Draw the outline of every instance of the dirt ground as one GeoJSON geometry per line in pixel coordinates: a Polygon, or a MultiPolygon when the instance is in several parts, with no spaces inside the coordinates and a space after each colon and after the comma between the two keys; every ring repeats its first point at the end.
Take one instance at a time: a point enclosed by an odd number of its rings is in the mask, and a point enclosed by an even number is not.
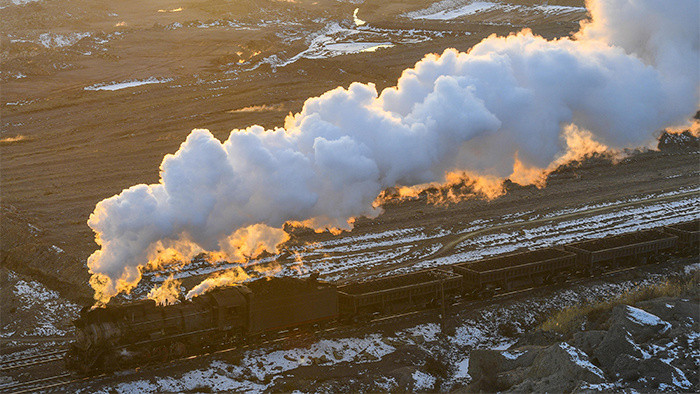
{"type": "MultiPolygon", "coordinates": [[[[587,15],[581,1],[549,1],[574,10],[563,13],[538,13],[527,7],[545,3],[531,0],[511,1],[521,10],[506,13],[497,10],[445,20],[416,19],[406,16],[429,8],[431,1],[419,0],[406,2],[362,1],[215,1],[104,1],[4,1],[0,13],[4,26],[0,67],[2,129],[0,139],[3,263],[16,270],[36,276],[51,287],[71,293],[72,298],[90,297],[85,259],[95,250],[94,235],[85,223],[97,202],[135,184],[158,182],[158,166],[165,154],[174,152],[192,128],[207,128],[223,140],[232,129],[259,123],[267,128],[281,125],[286,114],[299,111],[304,100],[338,86],[348,86],[352,81],[373,82],[380,89],[394,84],[401,72],[428,53],[438,53],[451,46],[464,51],[490,34],[506,35],[526,27],[548,38],[570,35],[587,15]],[[335,43],[391,41],[395,46],[368,52],[329,55],[326,49],[313,52],[314,37],[324,37],[335,43]],[[118,90],[99,90],[112,84],[149,80],[159,82],[118,90]],[[361,29],[353,20],[353,10],[367,24],[361,29]]],[[[446,206],[430,206],[422,200],[387,204],[385,213],[374,220],[360,219],[354,231],[341,238],[417,226],[455,230],[469,220],[526,211],[542,212],[697,186],[698,155],[693,153],[669,154],[652,153],[640,154],[618,165],[601,164],[558,174],[546,188],[517,187],[494,201],[474,199],[446,206]]],[[[302,243],[328,240],[330,234],[296,234],[295,242],[302,243]]]]}

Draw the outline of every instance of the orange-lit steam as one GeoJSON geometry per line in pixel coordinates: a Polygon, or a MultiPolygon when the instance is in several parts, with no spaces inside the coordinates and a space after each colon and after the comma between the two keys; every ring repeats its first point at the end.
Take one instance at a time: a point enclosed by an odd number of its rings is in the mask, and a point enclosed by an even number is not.
{"type": "Polygon", "coordinates": [[[224,287],[228,287],[240,284],[251,278],[240,266],[234,268],[223,272],[217,273],[206,279],[189,291],[186,296],[186,299],[192,299],[192,298],[206,293],[215,288],[224,287]]]}
{"type": "Polygon", "coordinates": [[[155,301],[159,305],[171,305],[179,302],[181,281],[174,279],[172,274],[159,286],[155,286],[148,292],[147,298],[155,301]]]}
{"type": "Polygon", "coordinates": [[[253,271],[257,273],[261,276],[269,280],[282,270],[282,266],[278,263],[273,261],[269,263],[263,264],[256,264],[251,267],[253,271]]]}
{"type": "Polygon", "coordinates": [[[254,225],[239,229],[224,241],[222,247],[222,252],[227,256],[229,261],[243,261],[257,256],[266,251],[277,253],[277,246],[289,240],[289,236],[283,229],[274,228],[261,224],[254,225]]]}

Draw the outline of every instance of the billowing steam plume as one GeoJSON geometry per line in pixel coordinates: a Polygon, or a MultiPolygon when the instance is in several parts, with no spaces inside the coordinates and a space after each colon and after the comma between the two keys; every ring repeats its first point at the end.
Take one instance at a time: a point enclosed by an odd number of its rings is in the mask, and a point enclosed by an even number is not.
{"type": "Polygon", "coordinates": [[[237,266],[235,268],[219,273],[207,278],[188,292],[185,299],[191,299],[194,297],[198,296],[218,287],[226,287],[241,283],[250,278],[250,277],[241,267],[237,266]]]}
{"type": "Polygon", "coordinates": [[[193,130],[177,152],[163,159],[159,184],[137,185],[99,203],[88,222],[100,247],[88,260],[97,300],[103,302],[122,291],[128,291],[140,281],[141,270],[156,259],[159,250],[175,250],[187,257],[202,251],[215,251],[232,259],[253,255],[263,249],[273,250],[287,236],[282,229],[285,222],[299,222],[315,228],[350,228],[352,217],[378,215],[379,211],[372,203],[384,188],[445,181],[445,173],[460,171],[500,179],[513,176],[519,182],[537,182],[529,174],[537,174],[581,146],[567,146],[564,131],[576,127],[599,144],[615,149],[649,145],[656,130],[684,123],[698,107],[700,2],[696,0],[598,0],[587,3],[593,19],[574,37],[548,41],[526,30],[508,37],[489,37],[465,53],[447,49],[442,55],[429,55],[402,74],[396,86],[378,93],[373,84],[353,83],[346,89],[340,87],[306,101],[301,112],[287,118],[284,127],[268,131],[259,126],[233,131],[223,144],[207,130],[193,130]]]}

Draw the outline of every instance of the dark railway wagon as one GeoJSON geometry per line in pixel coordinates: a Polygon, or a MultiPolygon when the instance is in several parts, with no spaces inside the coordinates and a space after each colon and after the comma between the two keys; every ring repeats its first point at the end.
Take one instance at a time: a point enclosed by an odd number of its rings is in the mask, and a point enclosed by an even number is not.
{"type": "Polygon", "coordinates": [[[700,219],[695,219],[695,220],[688,222],[665,226],[664,231],[665,231],[678,237],[678,246],[680,253],[692,253],[697,255],[700,248],[700,219]]]}
{"type": "Polygon", "coordinates": [[[464,263],[453,265],[454,272],[460,274],[463,279],[463,293],[468,294],[474,294],[486,296],[498,289],[508,290],[519,286],[540,284],[559,278],[565,278],[567,273],[575,268],[575,253],[549,248],[512,254],[480,260],[476,262],[464,263]]]}
{"type": "Polygon", "coordinates": [[[633,233],[565,245],[565,249],[577,254],[577,264],[580,269],[593,273],[600,271],[607,266],[615,266],[628,262],[636,263],[656,259],[659,253],[674,249],[678,240],[677,236],[655,230],[647,230],[633,233]]]}
{"type": "Polygon", "coordinates": [[[318,324],[336,319],[338,315],[338,298],[335,286],[312,279],[305,281],[293,278],[274,278],[270,280],[261,280],[248,285],[252,292],[249,303],[250,307],[249,334],[253,335],[273,331],[278,331],[298,326],[318,324]]]}
{"type": "Polygon", "coordinates": [[[338,288],[338,302],[340,315],[346,319],[352,319],[361,316],[367,316],[377,312],[388,313],[417,308],[423,308],[430,305],[438,306],[441,301],[442,297],[449,298],[455,297],[460,293],[461,285],[461,277],[457,274],[437,269],[422,271],[343,286],[338,288]]]}

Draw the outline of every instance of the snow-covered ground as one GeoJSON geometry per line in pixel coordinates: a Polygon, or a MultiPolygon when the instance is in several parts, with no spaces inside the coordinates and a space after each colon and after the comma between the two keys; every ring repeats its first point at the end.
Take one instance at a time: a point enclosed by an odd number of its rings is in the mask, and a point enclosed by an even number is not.
{"type": "Polygon", "coordinates": [[[8,275],[8,282],[12,287],[12,300],[7,300],[9,305],[4,306],[5,313],[10,313],[2,319],[4,324],[0,329],[0,338],[10,339],[28,337],[60,337],[68,335],[72,327],[71,319],[75,318],[80,310],[79,306],[60,297],[58,293],[45,287],[39,282],[20,279],[18,275],[10,271],[8,275]]]}
{"type": "Polygon", "coordinates": [[[114,91],[134,87],[150,84],[154,84],[165,83],[173,80],[169,78],[160,78],[150,77],[142,80],[136,80],[123,82],[103,83],[90,86],[83,88],[85,90],[100,91],[98,90],[114,91]]]}
{"type": "Polygon", "coordinates": [[[501,2],[465,0],[444,0],[435,3],[424,9],[407,13],[401,16],[407,18],[421,20],[451,20],[467,16],[479,14],[487,12],[497,11],[501,13],[514,13],[527,14],[538,13],[546,16],[576,13],[583,13],[587,12],[586,7],[576,7],[544,4],[528,6],[522,5],[517,5],[501,2]]]}
{"type": "Polygon", "coordinates": [[[290,44],[304,40],[306,49],[290,56],[282,53],[270,55],[254,65],[251,69],[255,69],[264,64],[268,64],[274,69],[291,64],[303,58],[310,59],[317,59],[328,58],[347,54],[363,52],[373,52],[380,49],[392,47],[398,45],[427,41],[433,38],[443,36],[446,32],[415,29],[406,30],[398,29],[384,29],[372,27],[362,24],[350,26],[334,21],[328,21],[320,27],[317,31],[301,33],[297,30],[286,34],[285,41],[290,44]]]}

